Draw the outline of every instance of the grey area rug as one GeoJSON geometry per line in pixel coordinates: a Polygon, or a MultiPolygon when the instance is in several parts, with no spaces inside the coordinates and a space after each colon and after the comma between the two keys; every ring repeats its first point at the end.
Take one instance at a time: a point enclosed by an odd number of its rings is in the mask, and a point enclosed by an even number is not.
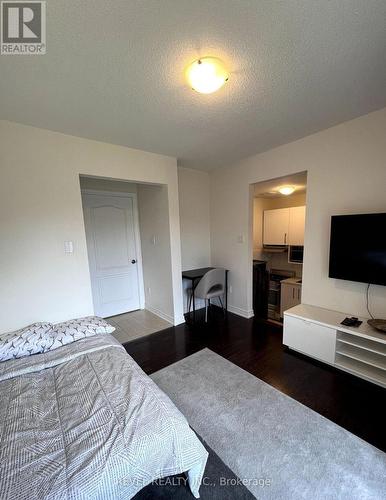
{"type": "Polygon", "coordinates": [[[258,499],[321,499],[380,500],[386,498],[386,454],[308,408],[282,393],[208,349],[204,349],[153,374],[152,378],[171,399],[186,417],[190,424],[258,499]]]}

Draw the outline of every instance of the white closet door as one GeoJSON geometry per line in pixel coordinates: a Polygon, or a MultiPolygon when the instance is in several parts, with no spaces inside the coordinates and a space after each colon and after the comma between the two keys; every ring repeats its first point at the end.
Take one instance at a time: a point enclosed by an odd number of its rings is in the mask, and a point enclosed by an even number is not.
{"type": "Polygon", "coordinates": [[[87,245],[95,315],[106,317],[140,309],[139,278],[136,245],[136,238],[133,196],[123,196],[91,194],[83,194],[83,200],[87,245]]]}

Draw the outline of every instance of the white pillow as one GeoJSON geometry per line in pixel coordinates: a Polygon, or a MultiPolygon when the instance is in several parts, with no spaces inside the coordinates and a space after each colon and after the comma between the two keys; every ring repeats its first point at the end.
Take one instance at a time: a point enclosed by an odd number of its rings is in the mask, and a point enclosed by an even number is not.
{"type": "Polygon", "coordinates": [[[52,343],[47,350],[55,349],[62,346],[86,337],[88,337],[100,334],[106,334],[114,332],[115,328],[109,324],[102,318],[94,316],[93,316],[70,320],[62,323],[54,324],[49,333],[52,339],[52,343]]]}
{"type": "Polygon", "coordinates": [[[95,316],[85,317],[86,318],[75,319],[53,325],[53,324],[46,322],[35,323],[16,331],[0,335],[0,362],[8,360],[45,352],[52,350],[80,339],[100,334],[112,333],[115,329],[103,319],[95,316]]]}
{"type": "Polygon", "coordinates": [[[5,361],[11,359],[19,358],[33,354],[41,353],[48,349],[52,342],[52,337],[50,334],[53,324],[45,322],[39,322],[30,325],[19,330],[0,335],[0,361],[5,361]]]}

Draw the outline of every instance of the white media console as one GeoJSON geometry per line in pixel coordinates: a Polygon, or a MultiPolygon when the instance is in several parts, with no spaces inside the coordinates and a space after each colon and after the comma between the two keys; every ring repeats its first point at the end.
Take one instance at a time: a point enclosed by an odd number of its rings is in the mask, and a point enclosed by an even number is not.
{"type": "Polygon", "coordinates": [[[347,316],[341,313],[304,304],[300,304],[284,312],[284,325],[283,344],[294,350],[312,357],[386,388],[386,334],[377,331],[368,325],[366,319],[360,318],[363,322],[358,328],[344,326],[339,323],[347,316]]]}

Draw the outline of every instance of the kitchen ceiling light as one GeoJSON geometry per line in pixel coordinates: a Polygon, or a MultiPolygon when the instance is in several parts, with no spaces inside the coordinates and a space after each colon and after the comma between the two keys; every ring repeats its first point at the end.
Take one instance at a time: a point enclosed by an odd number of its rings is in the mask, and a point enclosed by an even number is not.
{"type": "Polygon", "coordinates": [[[278,189],[278,190],[280,194],[285,195],[287,196],[292,194],[295,190],[296,189],[292,186],[283,186],[278,189]]]}
{"type": "Polygon", "coordinates": [[[190,85],[193,89],[200,93],[210,94],[218,90],[228,81],[229,75],[222,61],[213,57],[203,57],[190,64],[186,71],[186,75],[190,85]]]}

